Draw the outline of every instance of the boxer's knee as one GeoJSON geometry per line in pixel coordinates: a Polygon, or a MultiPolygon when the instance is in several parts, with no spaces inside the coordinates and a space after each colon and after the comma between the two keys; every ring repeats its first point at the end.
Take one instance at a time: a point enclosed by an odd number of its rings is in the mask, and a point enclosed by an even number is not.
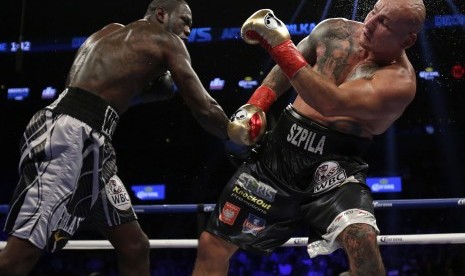
{"type": "Polygon", "coordinates": [[[197,258],[199,261],[206,260],[210,261],[215,260],[218,262],[229,262],[230,257],[234,254],[238,247],[208,232],[203,232],[199,238],[199,242],[197,254],[197,258]]]}
{"type": "Polygon", "coordinates": [[[338,238],[340,242],[349,247],[355,247],[371,245],[377,245],[377,234],[375,230],[372,226],[368,224],[359,223],[357,224],[352,224],[346,227],[341,233],[338,238]]]}
{"type": "Polygon", "coordinates": [[[4,249],[0,253],[0,275],[12,276],[27,275],[33,268],[35,266],[41,255],[41,250],[37,248],[25,241],[20,240],[13,237],[10,237],[7,244],[4,249]]]}
{"type": "Polygon", "coordinates": [[[27,275],[28,271],[23,268],[25,267],[22,267],[21,263],[16,260],[14,260],[0,253],[0,275],[10,276],[14,276],[27,275]]]}
{"type": "Polygon", "coordinates": [[[136,221],[131,221],[133,222],[125,223],[110,229],[104,233],[108,238],[114,247],[117,253],[119,259],[122,263],[126,264],[131,263],[140,264],[145,263],[149,261],[150,248],[150,244],[149,240],[147,236],[142,230],[139,225],[136,221]]]}
{"type": "Polygon", "coordinates": [[[234,253],[237,249],[237,246],[227,242],[216,236],[212,234],[207,232],[203,232],[199,238],[199,243],[197,251],[197,257],[194,268],[193,276],[210,275],[227,275],[228,270],[229,266],[229,259],[234,253]]]}
{"type": "Polygon", "coordinates": [[[117,249],[119,256],[127,260],[134,260],[138,261],[147,259],[150,253],[150,242],[148,238],[145,234],[141,234],[136,237],[132,239],[128,242],[126,242],[117,249]]]}
{"type": "Polygon", "coordinates": [[[385,275],[384,267],[377,242],[377,232],[371,225],[359,223],[361,224],[354,224],[347,226],[338,237],[338,241],[342,244],[349,258],[351,273],[356,273],[353,275],[385,275]]]}

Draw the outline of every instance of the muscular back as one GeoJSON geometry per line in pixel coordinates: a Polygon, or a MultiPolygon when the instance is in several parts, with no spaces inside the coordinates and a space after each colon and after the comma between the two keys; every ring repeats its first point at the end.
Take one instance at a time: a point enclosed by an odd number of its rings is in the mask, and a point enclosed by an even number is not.
{"type": "Polygon", "coordinates": [[[362,49],[358,41],[364,24],[344,19],[329,19],[319,24],[312,33],[299,44],[299,48],[311,65],[312,74],[308,74],[303,70],[297,74],[299,78],[318,78],[317,82],[322,85],[310,87],[301,84],[293,83],[299,94],[294,103],[294,107],[303,114],[331,128],[357,136],[368,137],[383,133],[401,114],[414,97],[415,89],[415,76],[414,71],[404,52],[401,56],[391,63],[381,65],[374,61],[367,60],[367,52],[362,49]]]}
{"type": "Polygon", "coordinates": [[[217,101],[207,93],[191,64],[191,59],[183,40],[187,40],[190,33],[192,22],[192,13],[189,6],[183,1],[173,2],[170,8],[161,8],[155,0],[150,6],[144,18],[124,26],[119,24],[110,24],[89,37],[80,48],[70,71],[67,82],[67,86],[78,87],[98,95],[112,105],[121,114],[131,105],[142,102],[155,101],[165,97],[173,81],[176,85],[177,91],[197,121],[205,130],[221,139],[227,139],[227,126],[230,121],[217,101]],[[154,80],[160,84],[154,86],[154,80]]]}
{"type": "Polygon", "coordinates": [[[177,50],[181,56],[189,58],[182,42],[179,38],[165,31],[158,25],[145,20],[138,20],[126,26],[118,24],[111,24],[90,36],[79,49],[68,78],[68,85],[78,87],[97,94],[112,104],[121,112],[126,110],[132,98],[143,90],[143,89],[154,77],[162,75],[167,69],[166,59],[167,51],[177,50]]]}

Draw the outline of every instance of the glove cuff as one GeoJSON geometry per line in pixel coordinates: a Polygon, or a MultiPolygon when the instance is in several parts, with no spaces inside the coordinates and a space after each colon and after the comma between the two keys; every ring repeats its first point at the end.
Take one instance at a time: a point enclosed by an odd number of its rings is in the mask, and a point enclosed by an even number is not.
{"type": "Polygon", "coordinates": [[[272,57],[286,75],[290,79],[301,69],[307,66],[308,64],[304,57],[291,40],[287,40],[278,45],[274,47],[269,51],[272,57]]]}
{"type": "Polygon", "coordinates": [[[262,111],[267,112],[272,104],[276,100],[277,96],[275,92],[272,89],[265,85],[260,85],[255,91],[247,103],[250,104],[254,105],[260,108],[262,111]]]}

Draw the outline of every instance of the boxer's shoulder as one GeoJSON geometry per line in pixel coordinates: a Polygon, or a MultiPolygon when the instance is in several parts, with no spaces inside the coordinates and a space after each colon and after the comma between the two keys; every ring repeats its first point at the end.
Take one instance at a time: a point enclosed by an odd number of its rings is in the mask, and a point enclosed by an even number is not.
{"type": "Polygon", "coordinates": [[[359,22],[342,18],[329,18],[331,19],[326,19],[320,22],[312,31],[310,35],[313,38],[322,38],[330,36],[335,36],[339,38],[343,36],[347,37],[354,34],[355,32],[363,26],[363,24],[359,22]]]}

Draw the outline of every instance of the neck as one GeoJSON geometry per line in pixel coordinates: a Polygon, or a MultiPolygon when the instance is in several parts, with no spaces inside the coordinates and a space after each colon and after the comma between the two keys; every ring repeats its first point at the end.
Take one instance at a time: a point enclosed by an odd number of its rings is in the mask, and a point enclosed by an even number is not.
{"type": "Polygon", "coordinates": [[[389,65],[395,63],[396,60],[398,60],[402,53],[393,53],[395,52],[390,53],[382,52],[384,53],[368,52],[367,51],[365,58],[365,62],[369,62],[374,63],[378,65],[383,66],[389,65]]]}

